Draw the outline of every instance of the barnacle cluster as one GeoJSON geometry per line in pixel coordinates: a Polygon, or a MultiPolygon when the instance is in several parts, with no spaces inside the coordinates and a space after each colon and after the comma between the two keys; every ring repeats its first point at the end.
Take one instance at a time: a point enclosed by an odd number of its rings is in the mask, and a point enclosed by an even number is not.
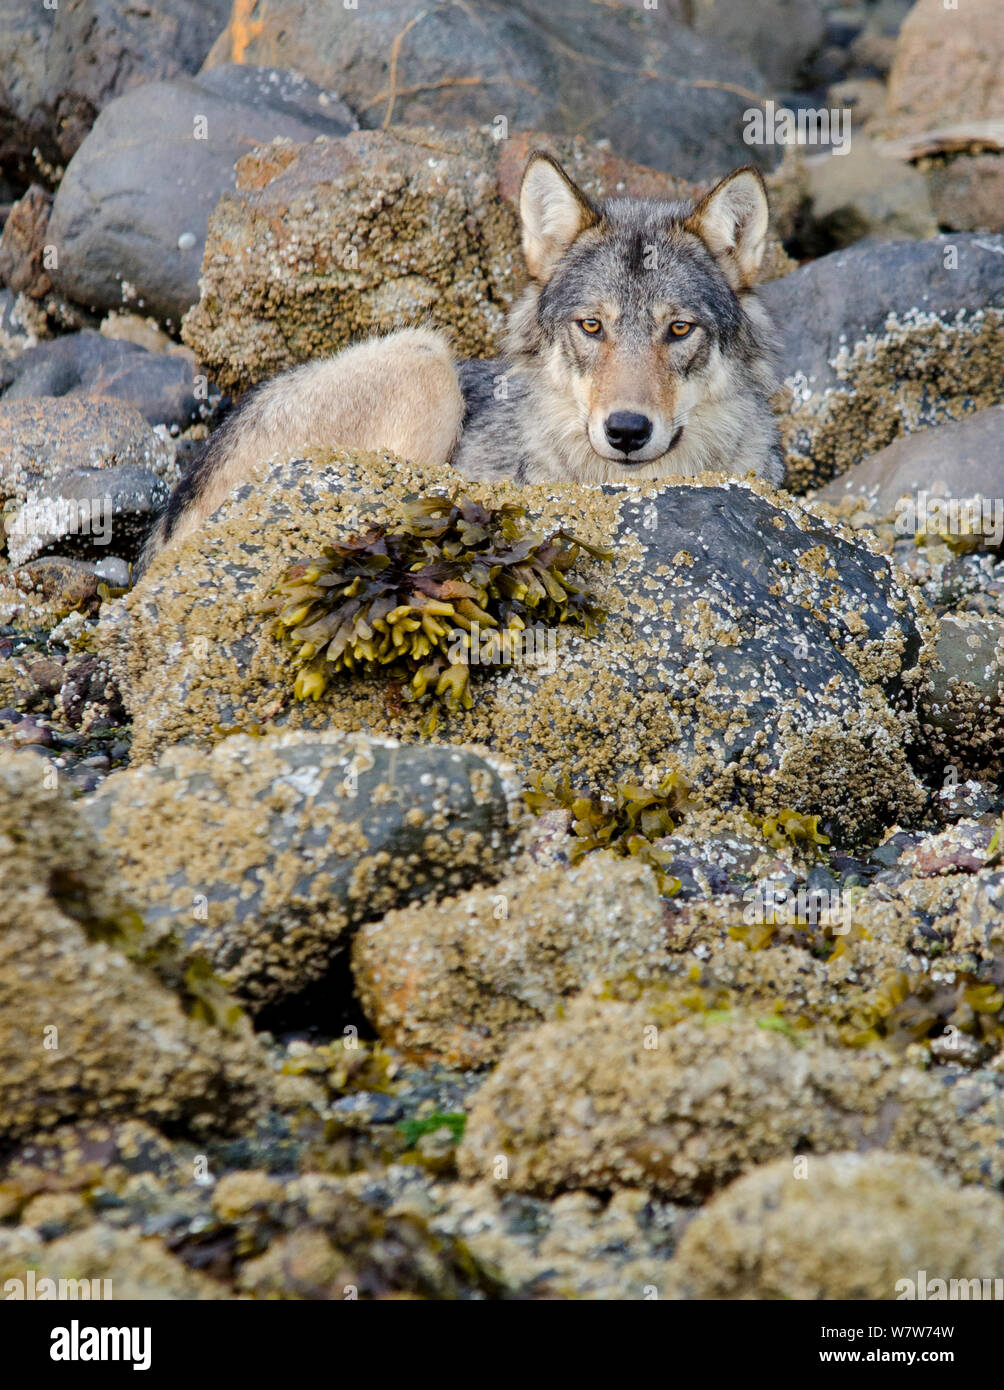
{"type": "Polygon", "coordinates": [[[570,852],[571,861],[576,864],[586,853],[598,849],[609,849],[624,857],[637,857],[653,871],[661,895],[670,896],[679,890],[680,881],[667,873],[665,867],[673,858],[672,851],[659,847],[655,842],[675,831],[675,820],[685,803],[688,787],[681,774],[670,773],[655,789],[628,783],[616,785],[612,796],[589,794],[574,790],[566,777],[561,783],[550,774],[535,779],[532,790],[525,793],[527,803],[534,812],[565,808],[570,814],[575,841],[570,852]]]}
{"type": "Polygon", "coordinates": [[[471,670],[512,660],[513,648],[528,624],[577,624],[591,637],[606,614],[568,575],[582,550],[597,558],[610,559],[612,553],[590,545],[561,529],[546,537],[526,530],[522,522],[526,509],[513,503],[490,509],[468,499],[427,496],[407,501],[397,525],[375,524],[364,534],[325,546],[322,556],[293,565],[279,581],[265,609],[275,613],[276,632],[291,648],[298,671],[293,692],[299,700],[319,700],[333,675],[344,671],[402,680],[405,700],[437,699],[449,709],[472,708],[471,670]]]}

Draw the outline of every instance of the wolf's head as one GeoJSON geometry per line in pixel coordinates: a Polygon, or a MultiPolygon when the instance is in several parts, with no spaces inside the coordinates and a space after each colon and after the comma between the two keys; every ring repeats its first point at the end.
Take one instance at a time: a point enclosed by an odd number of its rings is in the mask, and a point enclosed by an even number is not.
{"type": "Polygon", "coordinates": [[[772,387],[769,323],[751,295],[765,248],[769,210],[763,180],[753,167],[739,168],[696,204],[617,199],[594,205],[551,156],[538,152],[528,161],[520,196],[524,256],[533,283],[512,314],[508,347],[513,358],[534,377],[538,395],[547,398],[540,428],[551,437],[540,446],[569,467],[554,467],[584,480],[615,482],[715,467],[736,471],[731,460],[751,457],[749,431],[757,435],[756,449],[767,456],[773,436],[765,401],[772,387]]]}

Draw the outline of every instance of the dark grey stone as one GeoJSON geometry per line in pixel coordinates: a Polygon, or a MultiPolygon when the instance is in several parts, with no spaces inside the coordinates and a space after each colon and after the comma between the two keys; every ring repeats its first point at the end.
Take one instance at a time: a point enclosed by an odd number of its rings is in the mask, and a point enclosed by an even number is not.
{"type": "Polygon", "coordinates": [[[209,216],[222,194],[235,186],[234,164],[241,155],[280,136],[301,142],[348,133],[356,122],[333,95],[324,104],[322,90],[287,73],[272,75],[266,70],[235,72],[221,68],[206,78],[151,83],[108,104],[68,168],[54,201],[48,235],[59,251],[59,269],[52,274],[57,288],[68,298],[93,309],[132,308],[175,326],[198,297],[198,282],[209,216]]]}

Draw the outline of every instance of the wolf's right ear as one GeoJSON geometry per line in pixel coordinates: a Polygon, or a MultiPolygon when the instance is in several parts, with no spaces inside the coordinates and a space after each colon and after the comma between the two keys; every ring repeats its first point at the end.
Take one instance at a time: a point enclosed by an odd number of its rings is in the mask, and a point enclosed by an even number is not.
{"type": "Polygon", "coordinates": [[[522,225],[524,255],[529,272],[534,279],[546,281],[563,255],[583,231],[599,222],[600,214],[582,191],[575,185],[555,159],[543,152],[537,150],[531,156],[524,174],[520,195],[520,214],[522,225]]]}

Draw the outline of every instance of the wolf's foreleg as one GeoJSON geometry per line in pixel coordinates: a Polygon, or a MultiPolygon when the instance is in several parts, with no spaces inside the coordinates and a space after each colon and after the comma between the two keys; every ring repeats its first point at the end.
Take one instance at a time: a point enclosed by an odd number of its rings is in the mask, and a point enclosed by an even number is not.
{"type": "Polygon", "coordinates": [[[140,572],[163,547],[185,539],[216,511],[237,486],[259,478],[264,464],[279,452],[317,447],[390,451],[409,461],[437,465],[449,462],[460,432],[465,407],[447,338],[430,329],[406,329],[384,338],[366,341],[323,360],[292,369],[249,393],[207,443],[200,458],[176,487],[163,514],[148,539],[138,567],[140,572]]]}

